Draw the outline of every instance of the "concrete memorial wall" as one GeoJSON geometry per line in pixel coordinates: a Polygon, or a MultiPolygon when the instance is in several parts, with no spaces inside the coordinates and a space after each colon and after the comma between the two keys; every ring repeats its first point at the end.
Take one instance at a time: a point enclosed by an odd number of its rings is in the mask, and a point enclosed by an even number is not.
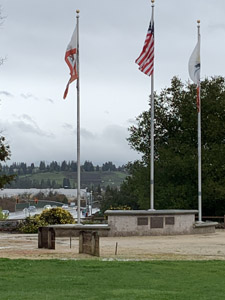
{"type": "Polygon", "coordinates": [[[215,223],[201,224],[197,224],[195,221],[195,215],[199,212],[196,210],[107,210],[105,214],[108,218],[108,224],[110,228],[109,236],[137,236],[166,235],[187,234],[204,233],[208,233],[215,232],[215,223]]]}

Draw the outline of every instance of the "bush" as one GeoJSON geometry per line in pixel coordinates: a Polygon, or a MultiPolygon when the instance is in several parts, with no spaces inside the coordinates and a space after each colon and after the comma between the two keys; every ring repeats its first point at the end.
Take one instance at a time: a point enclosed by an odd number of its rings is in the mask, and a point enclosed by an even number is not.
{"type": "Polygon", "coordinates": [[[37,233],[39,227],[49,225],[42,220],[39,219],[41,218],[37,215],[36,215],[32,217],[27,217],[19,227],[19,231],[22,233],[37,233]]]}
{"type": "Polygon", "coordinates": [[[53,208],[48,210],[44,210],[40,215],[36,215],[32,217],[27,217],[24,221],[19,227],[19,231],[23,233],[37,233],[39,227],[44,226],[58,224],[71,224],[75,223],[75,222],[72,215],[67,211],[63,209],[58,207],[59,208],[53,208]]]}
{"type": "Polygon", "coordinates": [[[69,212],[64,209],[57,207],[58,208],[53,208],[48,210],[44,210],[40,215],[40,220],[48,224],[71,224],[75,223],[73,217],[69,212]]]}
{"type": "Polygon", "coordinates": [[[4,220],[7,219],[7,215],[3,214],[1,207],[0,208],[0,220],[4,220]]]}

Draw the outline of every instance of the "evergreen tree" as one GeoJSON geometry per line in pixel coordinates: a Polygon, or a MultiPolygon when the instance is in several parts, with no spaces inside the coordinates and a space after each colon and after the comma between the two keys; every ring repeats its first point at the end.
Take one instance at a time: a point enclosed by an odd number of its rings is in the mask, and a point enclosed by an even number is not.
{"type": "Polygon", "coordinates": [[[39,167],[40,172],[41,171],[45,171],[46,168],[45,163],[44,161],[41,161],[39,167]]]}
{"type": "Polygon", "coordinates": [[[116,171],[116,166],[111,162],[107,162],[103,164],[102,167],[102,171],[116,171]]]}
{"type": "Polygon", "coordinates": [[[84,171],[89,172],[90,172],[94,171],[94,167],[92,163],[92,162],[89,161],[85,161],[83,166],[82,166],[84,171]]]}
{"type": "Polygon", "coordinates": [[[77,163],[73,161],[71,161],[71,171],[73,172],[77,172],[77,163]]]}
{"type": "MultiPolygon", "coordinates": [[[[7,145],[5,141],[5,137],[1,136],[0,137],[0,161],[5,162],[8,160],[9,160],[11,154],[10,151],[9,145],[7,145]]],[[[2,168],[0,164],[0,188],[3,188],[5,185],[10,183],[15,177],[15,175],[7,175],[2,172],[2,168]]]]}
{"type": "Polygon", "coordinates": [[[64,160],[61,165],[61,171],[67,171],[68,170],[68,166],[66,161],[64,160]]]}

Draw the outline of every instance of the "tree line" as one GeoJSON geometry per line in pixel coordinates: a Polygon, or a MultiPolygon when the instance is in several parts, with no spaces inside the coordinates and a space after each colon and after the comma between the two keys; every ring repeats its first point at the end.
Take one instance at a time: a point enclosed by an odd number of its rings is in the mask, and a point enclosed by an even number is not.
{"type": "MultiPolygon", "coordinates": [[[[55,161],[53,161],[49,164],[44,161],[40,161],[39,166],[35,166],[33,162],[29,165],[28,166],[25,162],[15,163],[14,163],[10,165],[0,164],[0,174],[11,175],[19,175],[17,176],[36,174],[36,173],[53,172],[77,172],[77,163],[74,161],[70,161],[68,162],[64,160],[60,163],[55,161]]],[[[103,163],[102,166],[97,165],[95,167],[91,161],[85,161],[83,165],[81,165],[81,171],[84,172],[94,172],[94,171],[98,172],[119,171],[124,172],[125,170],[125,166],[121,166],[117,167],[111,161],[103,163]]]]}

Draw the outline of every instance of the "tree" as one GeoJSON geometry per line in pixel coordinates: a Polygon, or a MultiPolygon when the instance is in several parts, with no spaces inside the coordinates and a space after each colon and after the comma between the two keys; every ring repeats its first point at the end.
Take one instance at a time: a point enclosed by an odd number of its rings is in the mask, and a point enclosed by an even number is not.
{"type": "Polygon", "coordinates": [[[94,167],[92,163],[92,162],[89,161],[85,161],[83,166],[82,166],[84,171],[89,172],[90,172],[94,171],[94,167]]]}
{"type": "Polygon", "coordinates": [[[66,161],[64,160],[61,165],[61,171],[67,171],[68,170],[68,166],[66,161]]]}
{"type": "Polygon", "coordinates": [[[71,161],[71,163],[70,168],[72,172],[77,172],[77,163],[73,161],[71,161]]]}
{"type": "MultiPolygon", "coordinates": [[[[171,208],[181,208],[192,209],[197,208],[197,122],[196,99],[196,85],[188,83],[184,85],[178,78],[174,77],[171,82],[171,87],[164,89],[159,96],[155,95],[155,207],[156,209],[171,208]]],[[[225,210],[225,186],[224,182],[225,174],[225,81],[223,77],[215,77],[201,82],[202,120],[202,178],[203,200],[203,214],[207,215],[214,214],[224,214],[225,210]]],[[[150,131],[150,111],[146,111],[136,118],[137,124],[129,128],[130,134],[128,140],[131,147],[142,154],[142,160],[129,165],[129,170],[131,174],[123,184],[121,190],[126,187],[132,197],[136,195],[138,204],[140,208],[149,208],[149,191],[150,131]]]]}
{"type": "Polygon", "coordinates": [[[107,162],[103,164],[102,167],[102,171],[116,171],[116,166],[111,162],[107,162]]]}
{"type": "MultiPolygon", "coordinates": [[[[5,137],[1,136],[0,137],[0,161],[5,162],[8,160],[9,160],[11,154],[9,146],[5,142],[5,137]]],[[[7,175],[2,173],[2,167],[0,164],[0,188],[2,188],[7,184],[8,184],[14,179],[15,175],[7,175]]]]}
{"type": "Polygon", "coordinates": [[[46,170],[46,166],[44,161],[40,161],[39,170],[41,171],[45,171],[46,170]]]}

